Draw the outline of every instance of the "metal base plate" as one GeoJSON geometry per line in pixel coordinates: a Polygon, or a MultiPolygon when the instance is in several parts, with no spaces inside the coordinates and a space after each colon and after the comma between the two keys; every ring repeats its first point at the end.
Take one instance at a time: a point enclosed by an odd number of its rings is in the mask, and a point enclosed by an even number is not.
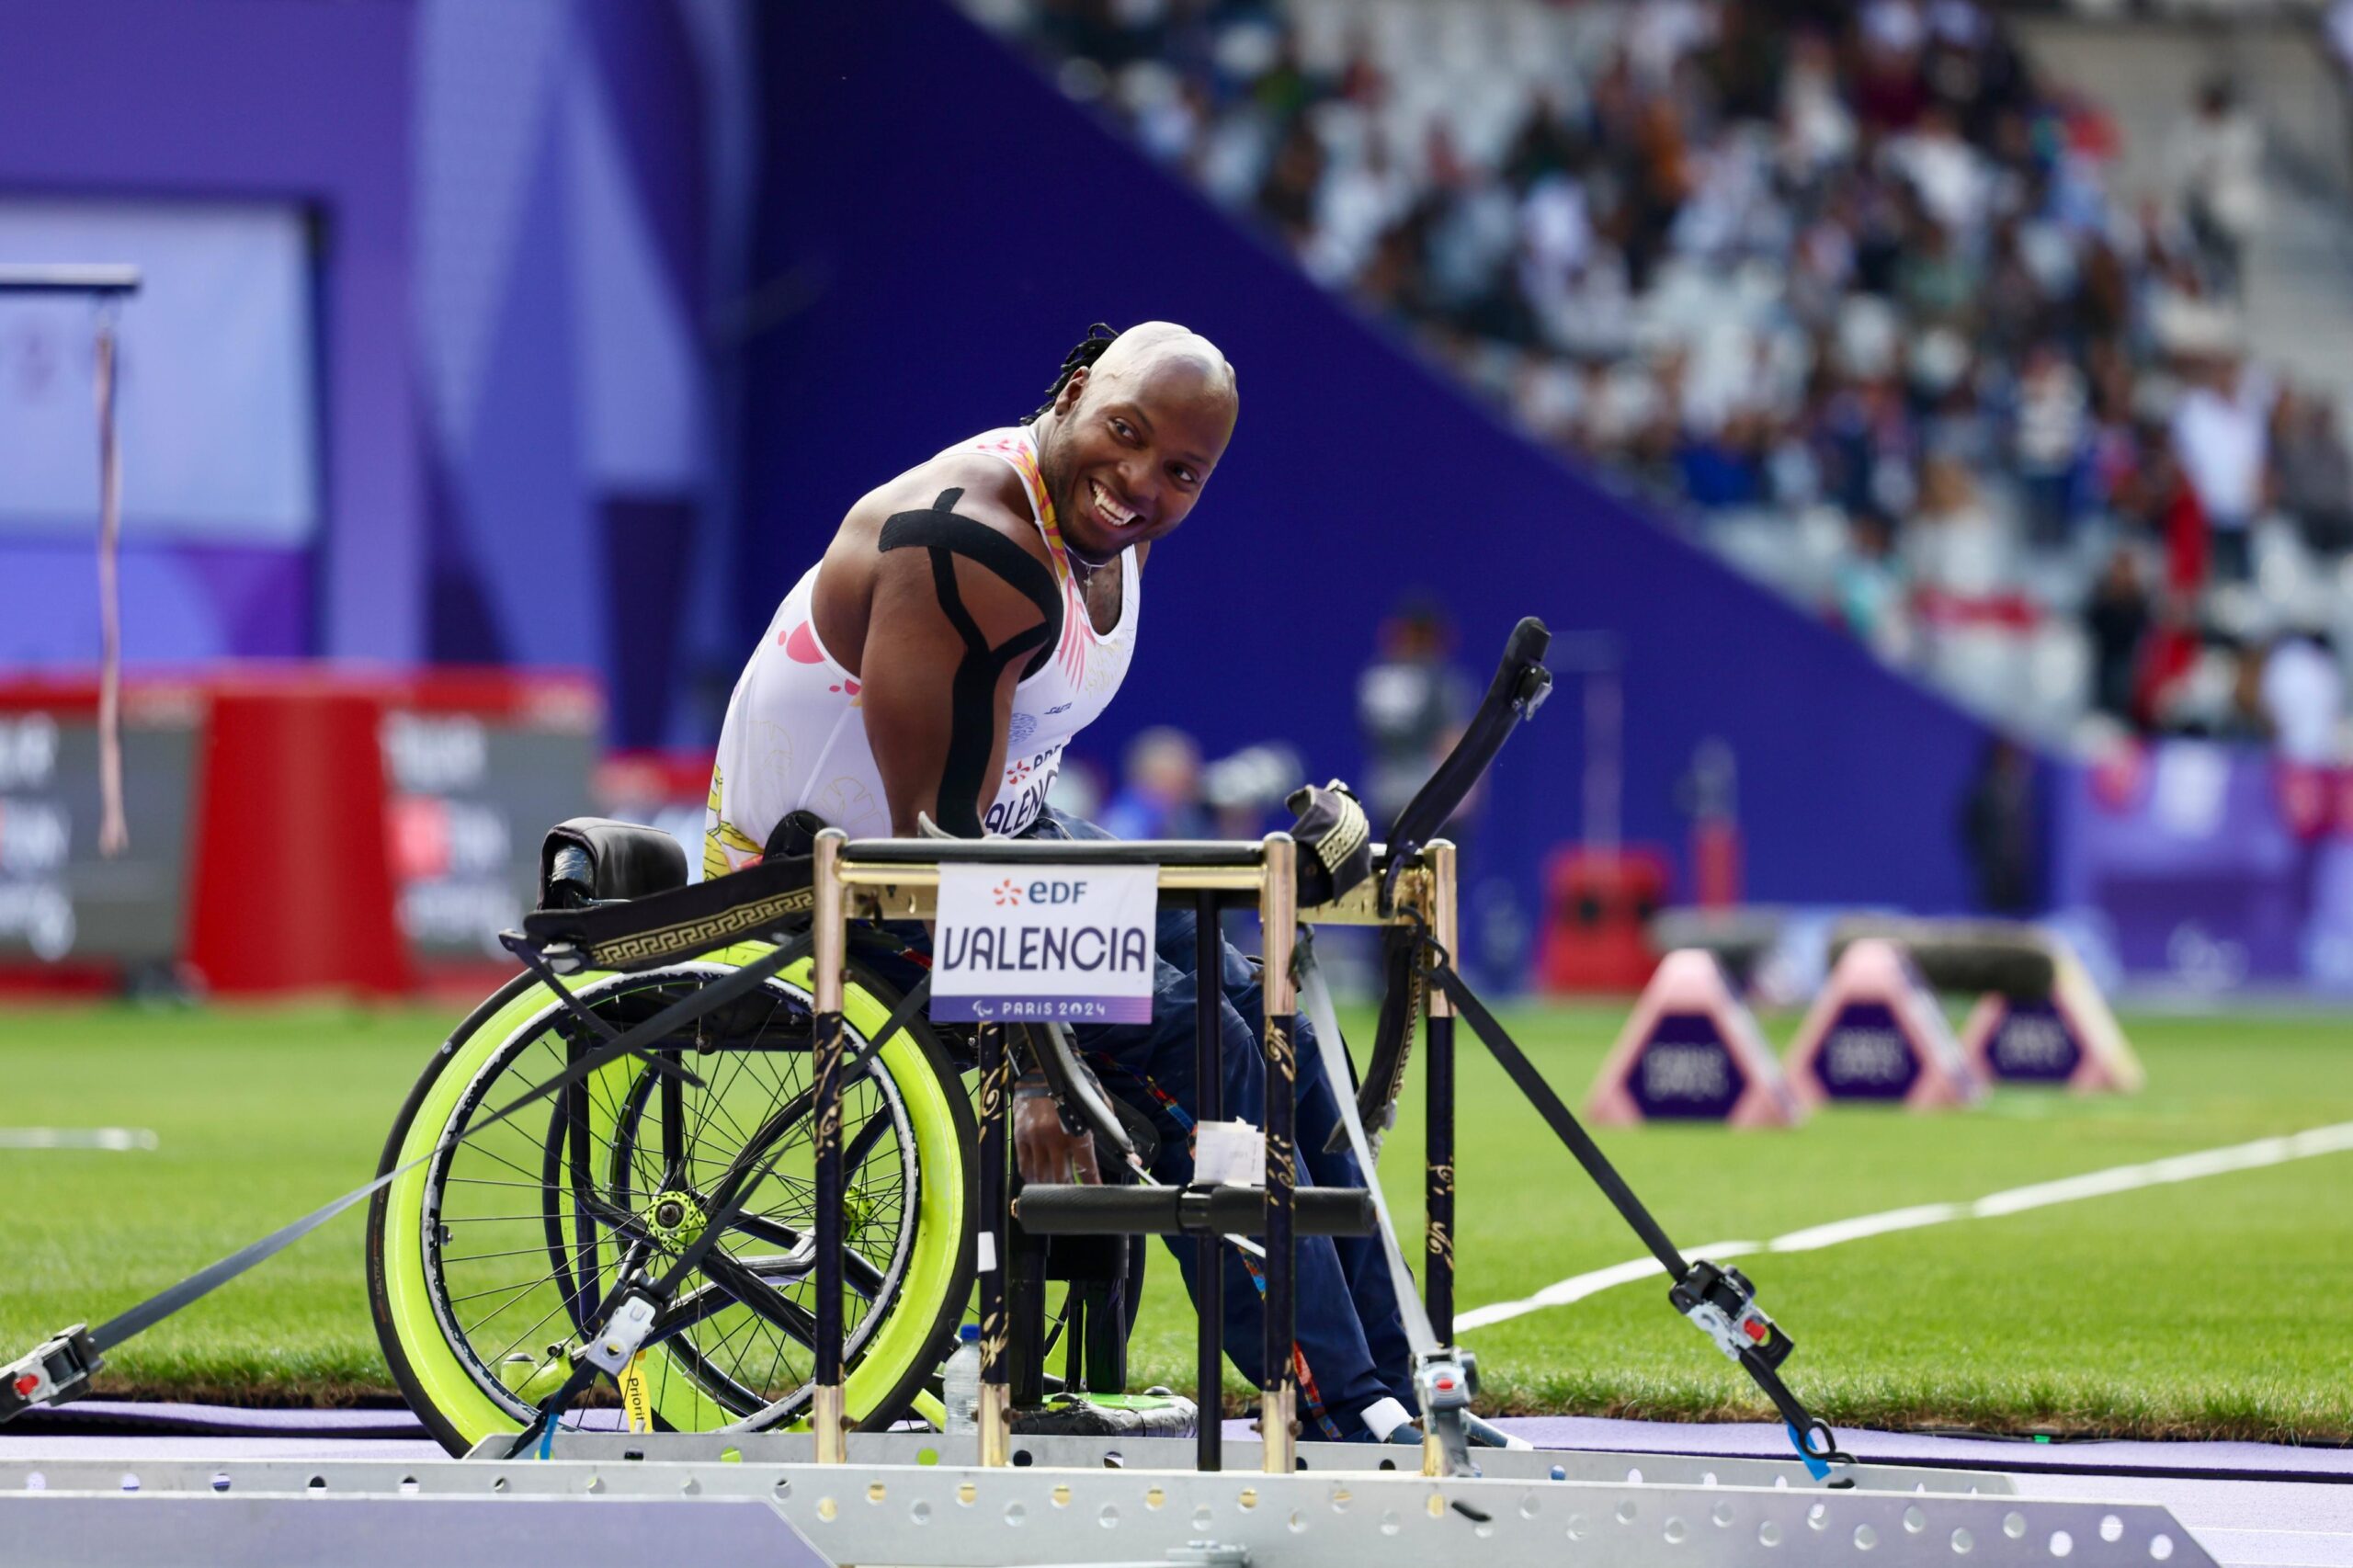
{"type": "Polygon", "coordinates": [[[112,1461],[17,1459],[0,1463],[0,1540],[72,1540],[72,1560],[91,1568],[157,1561],[157,1541],[220,1548],[213,1560],[244,1562],[353,1562],[352,1542],[392,1541],[405,1562],[576,1564],[586,1554],[658,1537],[674,1547],[683,1527],[802,1563],[801,1541],[831,1562],[988,1568],[1006,1563],[1131,1563],[1212,1551],[1220,1561],[1280,1562],[1287,1568],[1364,1568],[1449,1562],[1474,1549],[1481,1562],[1552,1567],[1582,1550],[1618,1568],[1671,1565],[1991,1564],[2043,1568],[2211,1568],[2211,1560],[2162,1506],[1991,1495],[1988,1476],[1966,1477],[1979,1494],[1729,1484],[1729,1460],[1685,1460],[1717,1467],[1718,1483],[1654,1479],[1649,1465],[1672,1456],[1510,1452],[1498,1458],[1612,1465],[1615,1478],[1429,1480],[1415,1474],[1310,1469],[1286,1476],[1106,1469],[1098,1441],[1089,1468],[880,1464],[858,1453],[844,1466],[718,1460],[339,1460],[112,1461]],[[688,1503],[736,1504],[684,1519],[688,1503]],[[333,1538],[341,1549],[322,1559],[313,1549],[333,1538]]]}

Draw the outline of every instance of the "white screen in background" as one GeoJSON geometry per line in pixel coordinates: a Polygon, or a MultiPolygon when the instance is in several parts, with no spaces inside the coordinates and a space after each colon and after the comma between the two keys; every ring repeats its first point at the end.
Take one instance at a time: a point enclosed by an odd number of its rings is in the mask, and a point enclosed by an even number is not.
{"type": "MultiPolygon", "coordinates": [[[[311,539],[319,511],[310,259],[301,210],[287,204],[0,199],[0,263],[136,263],[143,286],[118,307],[119,420],[125,537],[290,545],[311,539]]],[[[96,526],[97,483],[93,346],[98,307],[87,298],[0,294],[0,535],[86,533],[96,526]]]]}

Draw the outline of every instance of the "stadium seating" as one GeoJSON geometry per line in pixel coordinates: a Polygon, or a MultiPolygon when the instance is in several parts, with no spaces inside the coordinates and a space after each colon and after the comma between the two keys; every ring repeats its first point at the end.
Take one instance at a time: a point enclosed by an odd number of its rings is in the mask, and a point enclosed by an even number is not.
{"type": "MultiPolygon", "coordinates": [[[[1857,6],[1676,0],[1567,6],[1498,0],[1423,6],[1374,0],[1187,0],[1121,6],[1078,0],[966,0],[974,14],[1035,50],[1066,92],[1110,110],[1147,149],[1267,232],[1310,275],[1404,328],[1544,442],[1595,466],[1616,486],[1979,712],[2052,742],[2098,739],[2120,726],[2219,733],[2250,727],[2229,686],[2242,652],[2329,619],[2350,515],[2342,422],[2323,396],[2245,366],[2237,251],[2218,240],[2192,181],[2167,201],[2143,201],[2118,178],[2120,132],[2102,107],[2037,72],[2006,18],[1971,0],[1876,0],[1857,6]],[[2281,505],[2255,517],[2224,517],[2180,410],[2205,390],[2254,426],[2281,505]]],[[[2226,102],[2213,117],[2187,106],[2155,167],[2245,142],[2245,113],[2226,102]]]]}

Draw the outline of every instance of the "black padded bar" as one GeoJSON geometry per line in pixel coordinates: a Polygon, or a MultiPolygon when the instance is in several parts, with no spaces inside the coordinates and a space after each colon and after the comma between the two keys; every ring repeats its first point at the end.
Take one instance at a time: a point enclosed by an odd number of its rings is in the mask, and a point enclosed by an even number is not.
{"type": "Polygon", "coordinates": [[[1869,937],[1898,942],[1931,989],[1965,994],[1995,992],[2015,1000],[2040,1002],[2049,999],[2056,983],[2058,964],[2050,938],[2031,926],[2011,922],[1854,916],[1841,919],[1832,931],[1830,958],[1834,966],[1854,941],[1869,937]]]}
{"type": "MultiPolygon", "coordinates": [[[[1039,1184],[1026,1187],[1015,1208],[1024,1230],[1040,1234],[1112,1234],[1262,1235],[1265,1230],[1265,1194],[1260,1188],[1234,1186],[1187,1188],[1039,1184]]],[[[1301,1187],[1294,1192],[1294,1229],[1301,1234],[1354,1236],[1373,1234],[1376,1221],[1370,1194],[1363,1188],[1301,1187]]]]}

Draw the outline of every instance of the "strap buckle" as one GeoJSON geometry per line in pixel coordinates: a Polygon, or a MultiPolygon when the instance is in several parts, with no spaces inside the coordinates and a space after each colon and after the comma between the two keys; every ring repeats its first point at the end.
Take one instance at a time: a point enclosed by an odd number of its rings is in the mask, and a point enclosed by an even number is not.
{"type": "Polygon", "coordinates": [[[1770,1368],[1778,1368],[1794,1348],[1794,1342],[1756,1304],[1754,1287],[1738,1269],[1722,1267],[1705,1260],[1693,1260],[1688,1274],[1670,1290],[1670,1302],[1712,1340],[1728,1358],[1740,1363],[1747,1353],[1754,1353],[1770,1368]]]}
{"type": "Polygon", "coordinates": [[[0,1425],[28,1409],[61,1404],[88,1394],[91,1375],[102,1365],[102,1356],[85,1324],[77,1324],[0,1370],[0,1425]]]}
{"type": "Polygon", "coordinates": [[[586,1361],[619,1380],[651,1333],[660,1312],[660,1304],[654,1293],[642,1283],[631,1287],[616,1308],[602,1331],[593,1336],[583,1350],[586,1361]]]}

